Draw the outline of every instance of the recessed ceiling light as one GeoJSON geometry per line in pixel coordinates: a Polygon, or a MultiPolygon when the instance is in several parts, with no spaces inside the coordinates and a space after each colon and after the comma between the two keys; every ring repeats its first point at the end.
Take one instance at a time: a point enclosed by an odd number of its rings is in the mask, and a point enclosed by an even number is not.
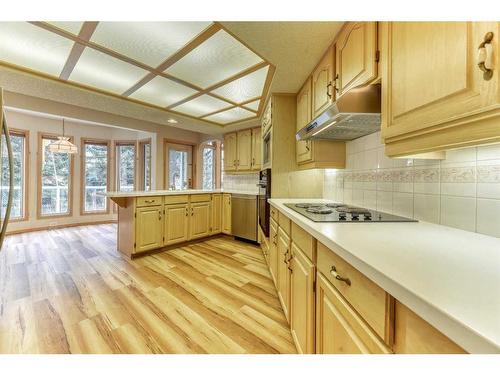
{"type": "Polygon", "coordinates": [[[179,122],[178,121],[172,118],[171,118],[166,121],[169,123],[175,124],[179,122]]]}

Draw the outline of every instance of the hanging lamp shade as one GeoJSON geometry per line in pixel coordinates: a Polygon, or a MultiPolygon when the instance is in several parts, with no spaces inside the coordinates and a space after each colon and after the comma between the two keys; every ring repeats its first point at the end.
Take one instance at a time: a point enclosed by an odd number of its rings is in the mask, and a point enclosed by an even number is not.
{"type": "Polygon", "coordinates": [[[78,152],[77,146],[72,143],[69,141],[69,137],[60,136],[59,135],[57,140],[51,143],[50,143],[48,147],[50,152],[57,153],[61,153],[74,154],[78,152]]]}
{"type": "Polygon", "coordinates": [[[65,126],[64,117],[63,119],[63,135],[57,137],[58,139],[48,145],[49,151],[55,153],[57,153],[74,154],[78,152],[78,147],[69,141],[70,138],[65,136],[64,134],[65,126]]]}

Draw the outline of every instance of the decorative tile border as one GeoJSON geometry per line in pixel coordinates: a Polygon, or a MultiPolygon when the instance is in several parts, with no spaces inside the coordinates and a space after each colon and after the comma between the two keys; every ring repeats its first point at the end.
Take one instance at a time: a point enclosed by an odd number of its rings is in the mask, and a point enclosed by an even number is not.
{"type": "Polygon", "coordinates": [[[481,183],[500,183],[500,165],[484,165],[480,166],[477,166],[477,181],[481,183]]]}
{"type": "Polygon", "coordinates": [[[414,182],[419,183],[435,183],[439,182],[440,172],[439,168],[415,168],[414,171],[414,182]]]}
{"type": "Polygon", "coordinates": [[[469,166],[467,167],[459,167],[445,168],[441,168],[440,178],[441,182],[448,183],[472,183],[476,181],[476,168],[473,166],[469,166]]]}

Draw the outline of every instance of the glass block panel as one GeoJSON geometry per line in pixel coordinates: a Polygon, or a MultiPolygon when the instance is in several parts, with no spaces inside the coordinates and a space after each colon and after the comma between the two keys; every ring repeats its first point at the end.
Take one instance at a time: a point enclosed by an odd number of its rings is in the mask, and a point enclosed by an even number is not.
{"type": "Polygon", "coordinates": [[[232,76],[262,61],[261,58],[237,40],[223,30],[221,30],[167,69],[167,72],[175,76],[198,86],[205,88],[232,76]]]}
{"type": "Polygon", "coordinates": [[[139,100],[163,107],[170,105],[188,97],[197,92],[197,91],[165,78],[157,76],[149,82],[130,95],[130,97],[139,100]]]}
{"type": "Polygon", "coordinates": [[[91,41],[106,47],[150,66],[156,67],[168,57],[185,45],[211,24],[211,22],[100,22],[92,36],[91,41]]]}
{"type": "Polygon", "coordinates": [[[73,44],[70,40],[57,35],[41,28],[25,22],[0,22],[0,60],[51,75],[58,76],[64,66],[73,44]]]}
{"type": "Polygon", "coordinates": [[[237,107],[229,110],[212,115],[202,118],[205,120],[216,122],[222,124],[226,124],[232,122],[238,121],[253,117],[256,117],[256,114],[241,108],[237,107]]]}
{"type": "Polygon", "coordinates": [[[261,96],[266,79],[268,70],[268,66],[265,67],[234,81],[231,82],[213,91],[216,94],[238,103],[244,102],[244,101],[261,96]]]}
{"type": "Polygon", "coordinates": [[[147,71],[102,53],[91,48],[85,48],[70,77],[70,80],[119,94],[121,94],[136,83],[140,79],[148,73],[147,71]]]}
{"type": "Polygon", "coordinates": [[[172,110],[190,115],[196,117],[204,115],[231,106],[230,104],[226,102],[208,95],[203,95],[181,105],[172,108],[172,110]]]}

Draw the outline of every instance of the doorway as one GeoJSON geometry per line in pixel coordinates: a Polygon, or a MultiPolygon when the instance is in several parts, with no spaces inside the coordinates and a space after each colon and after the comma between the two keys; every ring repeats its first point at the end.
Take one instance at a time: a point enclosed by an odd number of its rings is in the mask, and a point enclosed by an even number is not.
{"type": "Polygon", "coordinates": [[[184,144],[173,143],[167,142],[165,148],[166,152],[165,163],[166,170],[165,171],[165,188],[171,190],[178,190],[193,189],[193,146],[184,144]]]}

